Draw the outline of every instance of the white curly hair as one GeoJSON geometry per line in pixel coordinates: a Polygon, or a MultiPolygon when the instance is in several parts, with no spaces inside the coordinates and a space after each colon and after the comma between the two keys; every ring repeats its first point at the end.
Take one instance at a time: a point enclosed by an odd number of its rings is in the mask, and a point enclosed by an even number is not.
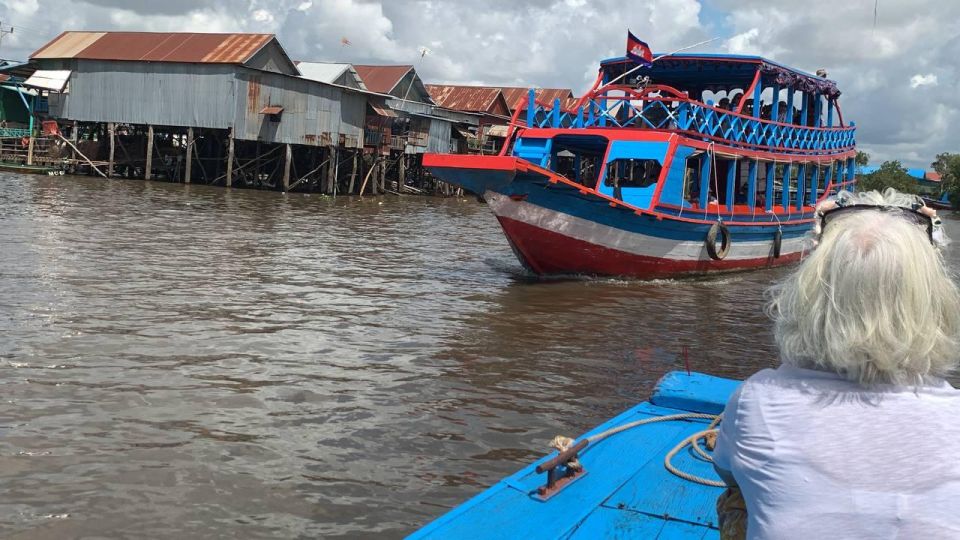
{"type": "MultiPolygon", "coordinates": [[[[948,271],[940,251],[931,243],[926,231],[894,211],[862,211],[836,216],[822,233],[817,226],[818,245],[790,276],[770,289],[767,311],[775,323],[775,336],[783,363],[800,367],[832,371],[861,384],[889,383],[905,385],[921,384],[930,376],[942,377],[957,368],[960,351],[960,292],[948,271]]],[[[885,192],[841,193],[826,208],[856,204],[912,208],[919,198],[890,190],[885,192]]]]}

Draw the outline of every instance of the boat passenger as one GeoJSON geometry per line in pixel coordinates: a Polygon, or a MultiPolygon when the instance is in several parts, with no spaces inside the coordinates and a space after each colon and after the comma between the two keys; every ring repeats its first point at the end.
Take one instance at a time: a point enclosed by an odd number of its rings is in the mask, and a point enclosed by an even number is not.
{"type": "Polygon", "coordinates": [[[744,95],[743,93],[737,93],[732,95],[730,99],[730,104],[731,102],[730,109],[732,111],[736,111],[744,95]]]}
{"type": "MultiPolygon", "coordinates": [[[[728,401],[712,458],[720,476],[740,488],[747,513],[746,538],[756,539],[960,538],[960,462],[955,451],[960,435],[960,393],[943,378],[957,368],[960,343],[960,292],[951,278],[938,247],[946,244],[936,216],[915,197],[891,191],[856,194],[845,192],[817,207],[816,247],[791,275],[771,289],[768,311],[773,320],[781,364],[777,369],[765,369],[747,379],[728,401]]],[[[722,537],[731,533],[724,523],[729,516],[721,512],[722,537]]],[[[729,490],[720,502],[732,502],[729,490]]]]}

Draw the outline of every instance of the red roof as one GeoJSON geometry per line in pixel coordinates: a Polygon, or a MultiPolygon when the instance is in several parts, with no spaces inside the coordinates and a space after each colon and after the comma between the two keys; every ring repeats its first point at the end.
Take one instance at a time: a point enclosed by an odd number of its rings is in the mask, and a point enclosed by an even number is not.
{"type": "Polygon", "coordinates": [[[152,32],[78,32],[68,31],[62,33],[32,54],[30,59],[62,59],[69,58],[99,60],[243,64],[252,58],[258,51],[275,38],[273,34],[254,34],[236,33],[232,34],[152,32]]]}
{"type": "Polygon", "coordinates": [[[413,65],[359,65],[353,64],[354,68],[367,88],[371,91],[384,94],[389,94],[403,78],[405,75],[413,69],[413,65]]]}
{"type": "MultiPolygon", "coordinates": [[[[539,88],[535,90],[537,99],[552,104],[555,99],[560,99],[562,105],[566,108],[571,104],[576,102],[569,102],[575,97],[570,89],[546,88],[539,88]]],[[[520,87],[502,87],[501,89],[511,112],[519,107],[523,99],[527,97],[529,89],[520,87]]]]}
{"type": "Polygon", "coordinates": [[[925,180],[939,182],[942,180],[941,176],[938,172],[932,171],[926,171],[924,177],[925,175],[925,180]]]}
{"type": "Polygon", "coordinates": [[[442,107],[459,111],[485,113],[507,116],[509,112],[499,88],[471,86],[445,85],[426,85],[433,100],[442,107]]]}

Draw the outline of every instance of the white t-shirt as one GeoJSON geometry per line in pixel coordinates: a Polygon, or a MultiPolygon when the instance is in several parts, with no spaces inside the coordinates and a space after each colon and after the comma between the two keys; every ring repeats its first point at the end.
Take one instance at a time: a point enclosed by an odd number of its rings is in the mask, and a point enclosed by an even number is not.
{"type": "Polygon", "coordinates": [[[761,371],[747,380],[728,401],[713,457],[716,467],[731,472],[741,489],[748,507],[748,539],[960,539],[960,391],[938,378],[921,387],[880,386],[867,389],[832,373],[783,366],[761,371]]]}

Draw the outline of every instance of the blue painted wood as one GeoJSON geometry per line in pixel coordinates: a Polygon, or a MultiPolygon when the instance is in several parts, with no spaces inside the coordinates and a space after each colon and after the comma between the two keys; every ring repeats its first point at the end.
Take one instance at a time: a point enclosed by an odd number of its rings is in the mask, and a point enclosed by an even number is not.
{"type": "Polygon", "coordinates": [[[780,100],[781,86],[778,84],[773,84],[773,100],[771,112],[771,119],[774,121],[779,121],[780,105],[780,100]]]}
{"type": "Polygon", "coordinates": [[[828,100],[827,119],[827,127],[833,127],[833,115],[835,107],[835,100],[830,99],[832,100],[828,100]]]}
{"type": "Polygon", "coordinates": [[[748,171],[748,192],[747,196],[748,200],[748,204],[752,207],[754,207],[756,203],[757,179],[757,167],[758,163],[756,159],[749,160],[748,171]]]}
{"type": "Polygon", "coordinates": [[[809,126],[808,119],[808,94],[805,92],[801,92],[801,116],[799,124],[805,126],[809,126]]]}
{"type": "Polygon", "coordinates": [[[820,169],[818,165],[814,164],[810,166],[812,170],[809,192],[809,197],[807,198],[808,204],[815,204],[817,200],[819,193],[820,169]]]}
{"type": "Polygon", "coordinates": [[[765,204],[765,212],[771,212],[774,204],[774,185],[776,168],[775,167],[775,163],[771,162],[767,162],[766,167],[765,204]]]}
{"type": "Polygon", "coordinates": [[[535,89],[531,88],[528,90],[527,113],[527,126],[534,126],[536,123],[536,111],[537,107],[535,99],[536,94],[535,89]]]}
{"type": "Polygon", "coordinates": [[[804,202],[804,196],[807,184],[807,177],[806,170],[807,166],[804,162],[798,165],[798,168],[796,194],[795,207],[798,211],[802,209],[804,202]]]}
{"type": "Polygon", "coordinates": [[[733,211],[737,186],[738,160],[734,159],[727,161],[728,165],[727,171],[726,188],[726,206],[729,211],[733,211]]]}
{"type": "Polygon", "coordinates": [[[782,188],[781,201],[781,205],[785,208],[789,207],[790,196],[792,169],[792,164],[788,163],[783,166],[782,188]]]}
{"type": "Polygon", "coordinates": [[[757,82],[757,83],[754,89],[753,96],[753,111],[750,112],[754,118],[759,118],[762,109],[761,106],[761,98],[763,86],[763,80],[761,77],[757,82]]]}
{"type": "Polygon", "coordinates": [[[729,397],[740,385],[740,381],[716,377],[693,372],[689,374],[679,371],[674,371],[663,376],[657,384],[650,399],[651,403],[661,407],[676,409],[707,414],[719,414],[724,408],[729,397]]]}
{"type": "MultiPolygon", "coordinates": [[[[714,506],[721,489],[685,481],[667,472],[662,464],[665,453],[687,436],[706,427],[707,420],[681,420],[655,423],[625,431],[596,443],[580,455],[587,474],[543,503],[530,495],[544,482],[544,475],[535,474],[535,465],[555,456],[554,452],[508,477],[411,535],[413,539],[454,538],[500,539],[611,538],[643,538],[669,540],[718,539],[714,506]]],[[[651,402],[641,403],[592,430],[588,436],[634,420],[684,412],[720,411],[739,382],[702,374],[673,372],[666,375],[658,384],[651,402]],[[671,408],[663,404],[686,405],[693,409],[671,408]]],[[[715,479],[711,466],[688,450],[678,454],[674,463],[683,470],[715,479]]]]}
{"type": "Polygon", "coordinates": [[[794,106],[796,90],[790,88],[789,90],[788,88],[786,109],[787,113],[786,122],[784,123],[792,124],[793,120],[794,106]]]}
{"type": "Polygon", "coordinates": [[[710,184],[711,166],[711,154],[708,152],[701,154],[700,163],[700,183],[699,204],[700,208],[707,208],[709,197],[710,184]]]}

